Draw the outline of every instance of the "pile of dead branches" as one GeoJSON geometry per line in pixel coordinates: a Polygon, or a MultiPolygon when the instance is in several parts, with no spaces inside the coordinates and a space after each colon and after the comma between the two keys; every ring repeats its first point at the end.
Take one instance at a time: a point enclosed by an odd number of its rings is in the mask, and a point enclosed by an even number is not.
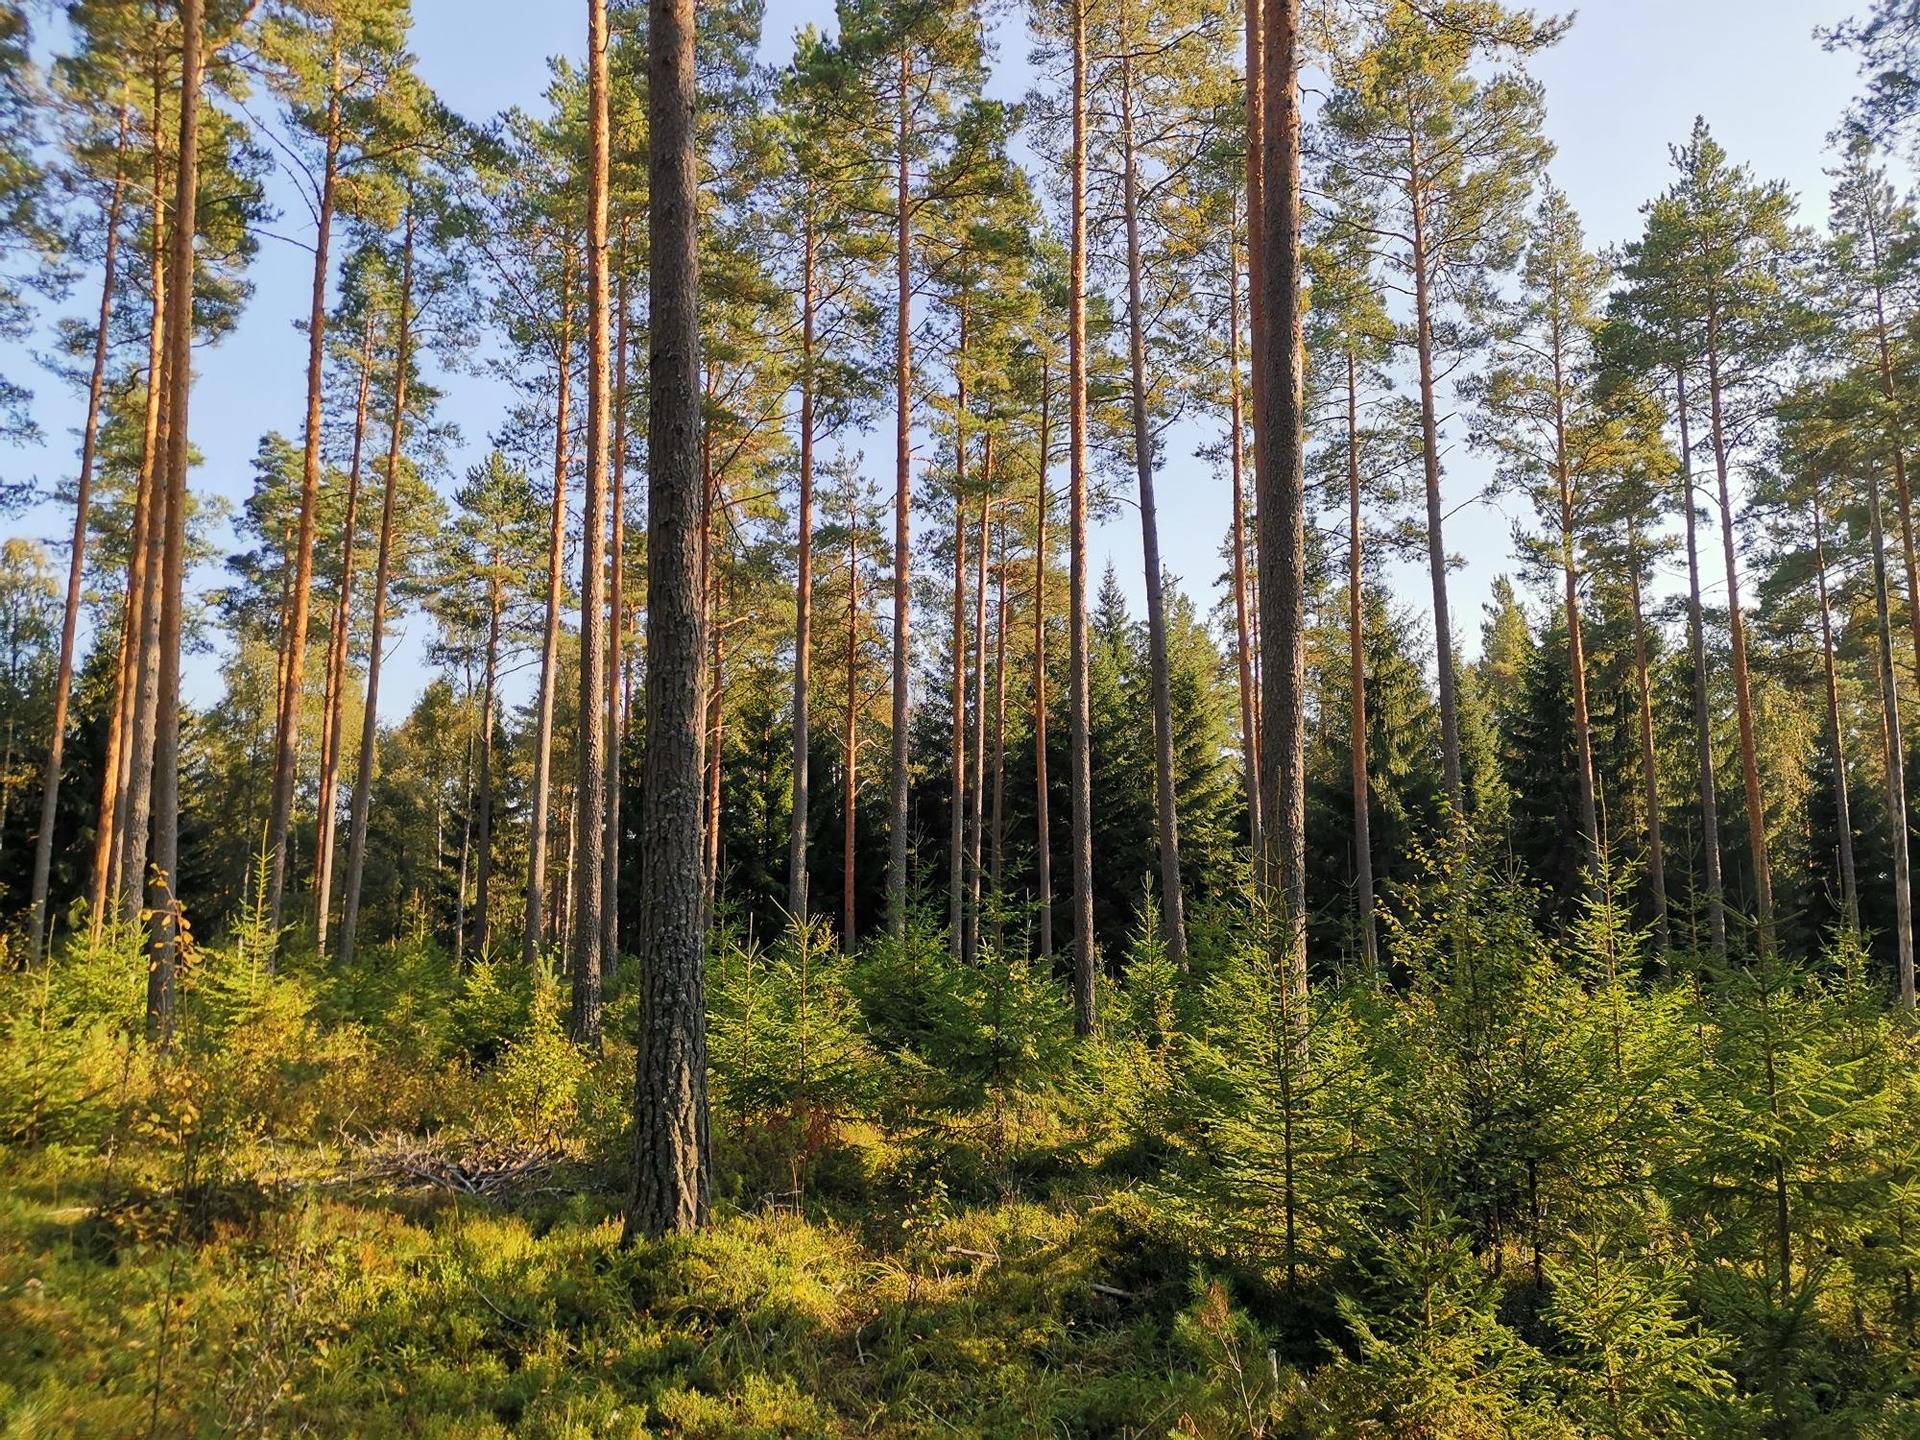
{"type": "Polygon", "coordinates": [[[544,1146],[526,1146],[484,1139],[451,1141],[429,1136],[392,1135],[371,1149],[363,1178],[444,1190],[473,1197],[491,1197],[507,1191],[525,1191],[549,1176],[563,1157],[558,1150],[544,1146]]]}

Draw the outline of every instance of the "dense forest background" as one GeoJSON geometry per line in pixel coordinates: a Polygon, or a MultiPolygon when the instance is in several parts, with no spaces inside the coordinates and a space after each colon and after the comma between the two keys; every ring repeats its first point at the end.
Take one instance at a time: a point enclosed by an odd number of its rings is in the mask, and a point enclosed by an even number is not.
{"type": "Polygon", "coordinates": [[[584,61],[560,60],[538,110],[460,117],[419,76],[406,7],[379,0],[81,0],[0,8],[0,333],[58,339],[40,367],[0,373],[0,435],[24,455],[41,387],[85,395],[72,472],[43,487],[0,459],[0,513],[69,516],[65,551],[13,537],[0,550],[0,1323],[0,1416],[18,1434],[309,1433],[1626,1436],[1905,1436],[1920,1428],[1915,987],[1909,798],[1920,682],[1920,554],[1909,465],[1920,347],[1920,210],[1910,198],[1920,7],[1897,0],[1809,41],[1860,57],[1862,95],[1832,126],[1827,217],[1696,122],[1628,244],[1596,250],[1556,177],[1535,67],[1578,23],[1488,0],[1042,0],[1019,13],[1036,82],[1018,103],[988,93],[1005,15],[960,0],[848,1],[769,69],[757,0],[582,5],[584,61]],[[195,360],[234,332],[263,244],[311,257],[311,304],[284,346],[304,415],[203,415],[191,406],[195,360]],[[1451,603],[1463,510],[1512,513],[1517,563],[1480,616],[1451,603]],[[1170,582],[1160,556],[1202,486],[1231,497],[1216,575],[1170,582]],[[196,433],[258,429],[250,492],[234,514],[196,486],[196,433]],[[456,463],[449,390],[479,376],[511,396],[477,463],[456,463]],[[431,636],[405,706],[380,703],[401,629],[431,636]],[[1091,556],[1092,526],[1138,525],[1137,585],[1091,556]]]}

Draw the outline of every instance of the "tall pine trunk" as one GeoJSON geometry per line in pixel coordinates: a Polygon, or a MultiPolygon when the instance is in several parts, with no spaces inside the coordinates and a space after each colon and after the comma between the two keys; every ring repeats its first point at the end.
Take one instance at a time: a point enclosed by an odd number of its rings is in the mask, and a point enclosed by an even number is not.
{"type": "Polygon", "coordinates": [[[580,622],[579,701],[573,883],[571,1033],[578,1044],[597,1048],[601,1035],[605,830],[607,791],[606,639],[605,634],[608,455],[611,420],[611,301],[608,208],[609,126],[607,0],[588,0],[589,173],[588,178],[588,402],[580,622]]]}
{"type": "Polygon", "coordinates": [[[1304,807],[1305,674],[1305,528],[1300,131],[1298,72],[1299,0],[1266,0],[1262,19],[1264,102],[1261,142],[1262,253],[1256,308],[1263,313],[1262,376],[1256,399],[1268,412],[1257,433],[1260,624],[1266,647],[1262,659],[1262,807],[1266,848],[1264,860],[1273,912],[1271,961],[1294,1005],[1293,1026],[1301,1025],[1307,985],[1304,807]]]}
{"type": "Polygon", "coordinates": [[[1830,750],[1833,764],[1838,861],[1842,886],[1842,923],[1847,930],[1858,929],[1859,917],[1849,789],[1836,671],[1832,621],[1828,589],[1823,507],[1817,476],[1810,508],[1815,546],[1816,597],[1820,619],[1824,686],[1830,750]]]}
{"type": "Polygon", "coordinates": [[[528,861],[522,943],[523,962],[532,968],[545,940],[553,722],[559,665],[558,646],[564,587],[564,553],[567,512],[566,497],[570,442],[570,382],[573,314],[572,251],[570,238],[562,236],[560,316],[556,353],[556,397],[553,495],[549,535],[546,606],[537,702],[533,784],[529,815],[528,861]]]}
{"type": "Polygon", "coordinates": [[[703,981],[704,935],[700,855],[703,645],[700,582],[699,347],[693,0],[650,0],[648,74],[650,234],[648,597],[647,613],[646,750],[640,825],[643,989],[637,1063],[634,1185],[622,1242],[704,1226],[710,1208],[710,1158],[703,981]]]}
{"type": "Polygon", "coordinates": [[[1349,518],[1348,591],[1349,617],[1350,757],[1353,821],[1353,848],[1357,917],[1363,958],[1370,976],[1379,977],[1378,935],[1371,849],[1365,649],[1366,645],[1360,452],[1358,422],[1358,365],[1351,348],[1346,355],[1346,453],[1349,518]]]}
{"type": "Polygon", "coordinates": [[[1444,778],[1455,822],[1465,817],[1453,648],[1447,581],[1447,556],[1444,542],[1430,265],[1425,192],[1421,182],[1423,164],[1417,132],[1408,131],[1410,209],[1412,221],[1412,259],[1415,283],[1416,340],[1429,568],[1433,598],[1437,672],[1444,778]]]}
{"type": "Polygon", "coordinates": [[[951,786],[949,813],[949,893],[948,944],[950,957],[958,962],[964,951],[965,846],[967,802],[967,663],[968,649],[966,615],[967,575],[965,388],[966,311],[960,315],[960,342],[955,417],[956,480],[953,501],[953,558],[950,675],[951,713],[949,767],[951,786]]]}
{"type": "Polygon", "coordinates": [[[73,675],[79,613],[83,598],[85,552],[101,404],[109,345],[109,330],[117,278],[118,250],[125,181],[121,164],[127,148],[129,111],[124,103],[120,111],[113,182],[106,210],[102,281],[75,498],[75,513],[54,692],[54,704],[31,880],[29,962],[38,964],[47,935],[47,901],[50,882],[53,838],[64,757],[64,744],[73,675]]]}
{"type": "Polygon", "coordinates": [[[989,862],[987,878],[988,899],[994,910],[993,939],[997,956],[1005,951],[1001,916],[1004,910],[1003,867],[1005,775],[1006,677],[1007,561],[1005,518],[996,526],[998,542],[995,615],[994,706],[991,771],[992,794],[989,824],[989,862]]]}
{"type": "Polygon", "coordinates": [[[856,833],[858,781],[857,724],[859,710],[858,663],[859,572],[858,565],[858,489],[850,485],[848,511],[848,601],[845,658],[846,698],[843,750],[843,770],[842,949],[851,948],[857,933],[856,890],[856,833]]]}
{"type": "Polygon", "coordinates": [[[393,556],[394,520],[406,424],[406,405],[412,341],[412,294],[416,219],[412,197],[409,193],[404,224],[401,280],[395,349],[392,415],[384,478],[368,656],[368,668],[358,762],[349,808],[349,841],[339,953],[342,968],[352,963],[357,939],[378,731],[378,699],[393,556]]]}
{"type": "Polygon", "coordinates": [[[348,477],[348,489],[341,544],[341,573],[334,606],[325,684],[316,844],[315,911],[316,951],[325,954],[330,926],[338,823],[338,784],[344,725],[344,693],[347,676],[352,618],[352,588],[355,566],[362,462],[373,365],[374,321],[370,311],[365,324],[348,477]]]}
{"type": "Polygon", "coordinates": [[[1039,458],[1036,488],[1035,545],[1033,585],[1033,699],[1032,712],[1035,740],[1035,822],[1038,953],[1045,959],[1053,955],[1053,900],[1050,786],[1048,774],[1047,595],[1047,531],[1050,501],[1047,480],[1050,458],[1050,414],[1051,370],[1049,360],[1043,361],[1039,425],[1039,458]]]}
{"type": "Polygon", "coordinates": [[[1265,854],[1260,801],[1258,735],[1251,627],[1248,596],[1247,519],[1245,512],[1245,421],[1241,383],[1239,261],[1230,253],[1228,325],[1231,513],[1233,530],[1232,555],[1232,582],[1234,591],[1235,653],[1241,733],[1243,784],[1248,810],[1250,851],[1257,861],[1265,854]]]}
{"type": "Polygon", "coordinates": [[[486,651],[484,658],[481,733],[479,750],[477,812],[476,911],[474,949],[480,962],[490,959],[492,853],[493,747],[498,659],[503,600],[500,582],[496,576],[489,581],[489,609],[486,651]]]}
{"type": "Polygon", "coordinates": [[[182,621],[188,467],[188,414],[191,386],[199,125],[203,71],[203,0],[180,0],[182,81],[170,259],[168,344],[171,352],[168,443],[166,457],[166,518],[158,590],[159,625],[152,800],[152,876],[147,898],[150,917],[147,1028],[149,1036],[164,1047],[172,1037],[177,976],[184,946],[185,918],[178,890],[179,784],[182,621]]]}
{"type": "Polygon", "coordinates": [[[620,939],[619,888],[623,834],[622,803],[622,763],[626,730],[627,607],[625,593],[625,469],[627,442],[629,319],[626,222],[622,220],[621,265],[617,282],[611,466],[611,526],[608,611],[607,732],[605,773],[606,815],[602,889],[602,965],[604,977],[610,981],[617,971],[620,939]]]}
{"type": "Polygon", "coordinates": [[[803,222],[800,434],[797,572],[795,590],[795,657],[793,683],[792,792],[788,840],[789,910],[797,921],[805,922],[808,909],[807,839],[809,826],[810,692],[812,604],[812,542],[814,407],[813,355],[815,332],[815,235],[810,194],[803,222]]]}
{"type": "Polygon", "coordinates": [[[1707,669],[1703,610],[1697,543],[1689,409],[1685,369],[1683,364],[1675,369],[1678,423],[1681,445],[1682,498],[1689,582],[1689,630],[1702,831],[1702,859],[1707,892],[1710,939],[1714,958],[1724,961],[1727,943],[1707,669]]]}
{"type": "Polygon", "coordinates": [[[267,840],[269,867],[267,910],[274,943],[279,935],[287,868],[287,849],[297,765],[299,716],[311,606],[312,576],[320,474],[329,255],[341,142],[340,52],[337,34],[329,57],[327,121],[317,217],[308,324],[307,388],[301,486],[293,584],[287,628],[281,640],[285,648],[285,675],[276,722],[272,798],[267,840]]]}
{"type": "Polygon", "coordinates": [[[1766,828],[1766,817],[1759,772],[1744,617],[1740,601],[1737,559],[1729,485],[1728,443],[1725,432],[1716,316],[1709,314],[1706,337],[1712,446],[1714,453],[1725,570],[1737,720],[1740,740],[1742,779],[1755,892],[1755,949],[1762,960],[1770,955],[1773,944],[1773,897],[1766,828]]]}
{"type": "Polygon", "coordinates": [[[911,277],[910,112],[911,56],[903,43],[899,61],[898,128],[896,194],[895,394],[896,424],[895,527],[893,567],[893,627],[888,896],[889,922],[897,941],[905,938],[909,882],[909,791],[911,595],[911,277]]]}
{"type": "Polygon", "coordinates": [[[1659,777],[1654,731],[1650,661],[1640,575],[1641,558],[1637,525],[1630,524],[1626,559],[1634,633],[1634,656],[1637,690],[1637,714],[1647,847],[1647,877],[1653,905],[1653,934],[1665,968],[1672,943],[1666,882],[1659,777]]]}
{"type": "Polygon", "coordinates": [[[1902,1012],[1913,1013],[1916,998],[1909,840],[1904,771],[1905,751],[1899,708],[1898,684],[1894,665],[1884,539],[1877,472],[1868,467],[1869,514],[1883,711],[1883,738],[1896,921],[1896,974],[1897,1002],[1902,1012]]]}
{"type": "Polygon", "coordinates": [[[1565,346],[1559,311],[1559,277],[1556,272],[1552,282],[1551,363],[1553,367],[1555,468],[1559,508],[1561,553],[1568,632],[1568,648],[1575,735],[1579,815],[1593,880],[1598,882],[1603,863],[1596,797],[1596,779],[1592,747],[1592,732],[1580,604],[1574,484],[1567,440],[1565,346]]]}
{"type": "Polygon", "coordinates": [[[993,437],[990,429],[984,437],[981,476],[982,494],[975,542],[975,560],[972,694],[973,698],[971,771],[973,779],[969,803],[967,856],[968,894],[964,955],[969,964],[977,958],[983,885],[982,865],[987,779],[985,752],[987,721],[986,684],[986,624],[993,437]]]}
{"type": "Polygon", "coordinates": [[[1070,165],[1069,352],[1070,488],[1069,525],[1070,585],[1070,777],[1073,944],[1072,988],[1076,1034],[1091,1035],[1097,1022],[1096,971],[1092,893],[1092,807],[1088,584],[1088,372],[1086,306],[1087,276],[1087,69],[1086,0],[1070,0],[1072,37],[1072,132],[1070,165]]]}
{"type": "Polygon", "coordinates": [[[1123,153],[1122,200],[1126,255],[1132,436],[1142,535],[1155,758],[1155,791],[1163,931],[1169,960],[1183,970],[1186,964],[1186,924],[1181,874],[1170,671],[1167,649],[1163,569],[1160,554],[1154,472],[1153,438],[1148,415],[1145,328],[1143,311],[1138,168],[1135,144],[1131,55],[1121,55],[1121,137],[1123,153]]]}

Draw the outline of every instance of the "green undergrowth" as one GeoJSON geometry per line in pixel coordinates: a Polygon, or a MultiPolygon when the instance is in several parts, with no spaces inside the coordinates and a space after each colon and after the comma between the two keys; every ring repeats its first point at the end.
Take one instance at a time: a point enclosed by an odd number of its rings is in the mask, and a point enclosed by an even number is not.
{"type": "Polygon", "coordinates": [[[927,930],[845,957],[817,930],[758,944],[723,930],[710,963],[715,1223],[701,1234],[621,1247],[636,1000],[619,975],[610,982],[605,1049],[587,1056],[566,1040],[561,979],[502,960],[461,970],[432,948],[392,946],[343,971],[287,945],[273,974],[256,930],[195,954],[170,1050],[144,1041],[139,947],[130,936],[64,950],[49,969],[0,979],[0,1430],[8,1435],[1409,1437],[1902,1436],[1920,1432],[1912,1279],[1919,1260],[1915,1044],[1844,942],[1828,957],[1669,980],[1604,904],[1561,937],[1536,932],[1526,898],[1488,880],[1440,881],[1392,932],[1393,975],[1325,980],[1304,1012],[1277,985],[1251,914],[1201,914],[1187,971],[1170,965],[1149,918],[1104,994],[1099,1034],[1075,1041],[1061,984],[1043,968],[992,953],[962,964],[927,930]]]}

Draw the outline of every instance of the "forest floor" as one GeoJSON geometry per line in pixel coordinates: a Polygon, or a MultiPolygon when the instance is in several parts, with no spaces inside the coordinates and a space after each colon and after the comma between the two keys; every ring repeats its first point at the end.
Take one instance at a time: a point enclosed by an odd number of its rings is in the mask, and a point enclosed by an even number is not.
{"type": "Polygon", "coordinates": [[[356,987],[297,976],[201,986],[173,1060],[158,1063],[126,1034],[96,1023],[83,1044],[57,1025],[64,1007],[124,1014],[138,978],[97,959],[53,982],[15,981],[10,1003],[40,1002],[42,1047],[13,1046],[0,1179],[0,1433],[16,1437],[231,1434],[357,1436],[1241,1435],[1267,1433],[1283,1372],[1221,1285],[1148,1236],[1124,1177],[1108,1174],[1044,1106],[1001,1103],[905,1129],[855,1123],[743,1124],[716,1112],[716,1224],[694,1237],[620,1247],[631,1051],[616,1043],[587,1063],[556,1035],[496,1043],[525,999],[433,978],[432,961],[389,956],[356,987]]]}

